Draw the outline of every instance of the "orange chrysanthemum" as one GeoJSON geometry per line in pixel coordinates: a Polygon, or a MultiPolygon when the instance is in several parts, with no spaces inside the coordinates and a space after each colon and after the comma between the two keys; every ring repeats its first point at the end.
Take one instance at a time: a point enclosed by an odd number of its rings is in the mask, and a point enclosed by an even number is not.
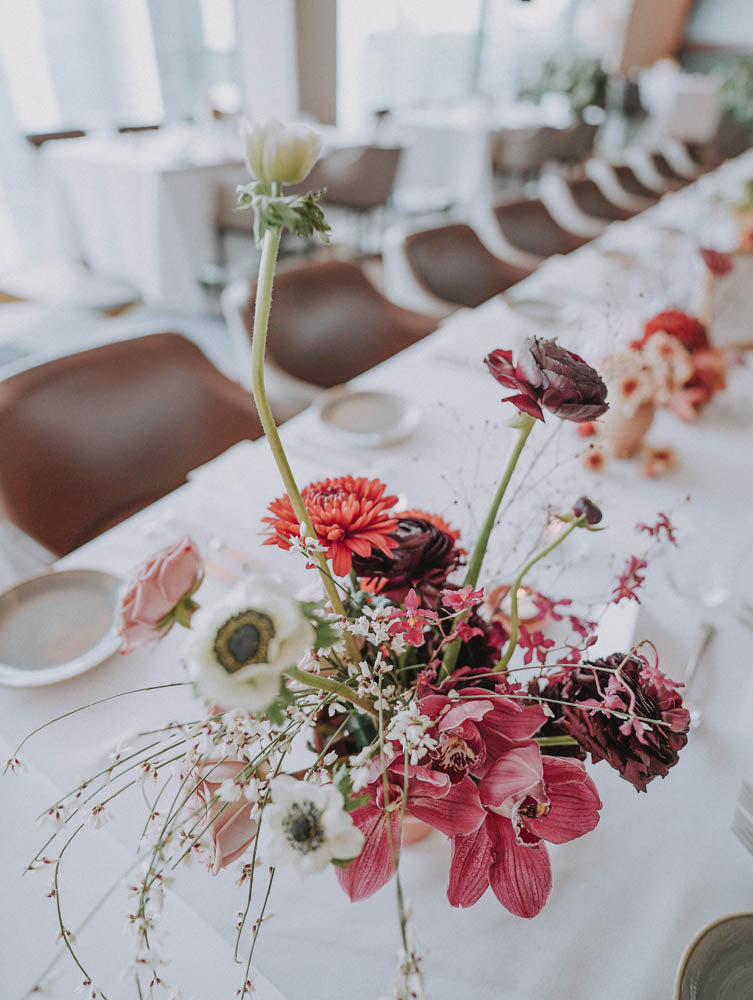
{"type": "MultiPolygon", "coordinates": [[[[396,496],[383,496],[386,488],[382,481],[348,476],[309,484],[300,492],[318,540],[326,549],[326,556],[331,562],[334,573],[339,576],[347,575],[351,569],[353,553],[367,558],[375,547],[388,555],[397,542],[389,536],[397,526],[397,519],[389,512],[398,500],[396,496]]],[[[263,544],[274,544],[288,550],[291,546],[290,538],[299,538],[300,526],[289,497],[285,495],[269,503],[270,515],[262,519],[269,525],[270,534],[263,544]]]]}

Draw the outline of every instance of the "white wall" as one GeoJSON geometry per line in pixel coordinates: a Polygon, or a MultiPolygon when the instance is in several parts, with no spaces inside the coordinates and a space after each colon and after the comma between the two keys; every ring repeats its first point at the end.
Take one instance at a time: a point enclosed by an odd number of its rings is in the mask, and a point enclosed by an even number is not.
{"type": "Polygon", "coordinates": [[[265,120],[272,117],[282,120],[290,120],[298,118],[298,80],[296,64],[295,0],[236,0],[236,23],[244,114],[252,120],[265,120]]]}
{"type": "Polygon", "coordinates": [[[695,7],[686,30],[686,41],[698,44],[717,45],[734,49],[747,48],[753,51],[753,0],[697,0],[695,7]]]}

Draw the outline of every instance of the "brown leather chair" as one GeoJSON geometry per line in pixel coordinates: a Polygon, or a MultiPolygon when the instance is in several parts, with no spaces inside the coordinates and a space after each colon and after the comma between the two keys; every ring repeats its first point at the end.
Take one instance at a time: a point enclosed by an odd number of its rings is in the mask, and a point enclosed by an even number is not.
{"type": "Polygon", "coordinates": [[[606,221],[625,221],[636,215],[638,210],[625,208],[615,204],[606,197],[595,182],[587,177],[567,182],[573,200],[580,211],[589,216],[606,221]]]}
{"type": "Polygon", "coordinates": [[[592,237],[575,235],[562,228],[549,213],[543,202],[537,199],[522,199],[501,204],[494,207],[494,214],[506,240],[516,248],[541,257],[547,257],[557,254],[567,254],[588,242],[592,237]]]}
{"type": "Polygon", "coordinates": [[[311,173],[302,184],[286,188],[285,194],[305,193],[312,190],[324,189],[322,203],[360,212],[367,212],[384,205],[388,202],[392,192],[402,151],[402,147],[365,146],[336,148],[326,153],[315,165],[311,173]]]}
{"type": "Polygon", "coordinates": [[[658,201],[660,196],[641,182],[632,168],[626,164],[621,165],[615,165],[613,168],[616,179],[623,189],[629,194],[654,202],[658,201]]]}
{"type": "Polygon", "coordinates": [[[38,149],[47,142],[54,141],[77,138],[82,138],[86,136],[86,132],[79,129],[71,129],[69,130],[64,130],[40,133],[27,133],[25,136],[26,140],[34,147],[38,149]]]}
{"type": "Polygon", "coordinates": [[[188,472],[213,458],[239,440],[260,438],[262,430],[251,395],[217,371],[197,346],[177,333],[164,333],[118,342],[62,358],[23,372],[0,383],[0,508],[14,524],[58,555],[66,554],[184,483],[188,472]]]}
{"type": "MultiPolygon", "coordinates": [[[[303,265],[280,273],[276,279],[268,333],[268,355],[273,363],[284,372],[307,383],[326,388],[346,382],[415,343],[436,329],[439,319],[404,309],[391,302],[374,287],[360,268],[351,262],[332,259],[303,265]]],[[[254,292],[244,315],[247,330],[252,330],[254,292]]]]}
{"type": "Polygon", "coordinates": [[[499,294],[529,275],[530,271],[500,260],[487,249],[469,225],[455,224],[415,233],[406,237],[404,244],[405,255],[416,278],[430,293],[445,301],[460,306],[473,308],[499,294]]]}
{"type": "Polygon", "coordinates": [[[650,159],[653,166],[671,190],[678,190],[690,183],[689,178],[683,177],[674,171],[666,157],[661,152],[655,152],[651,154],[650,159]]]}

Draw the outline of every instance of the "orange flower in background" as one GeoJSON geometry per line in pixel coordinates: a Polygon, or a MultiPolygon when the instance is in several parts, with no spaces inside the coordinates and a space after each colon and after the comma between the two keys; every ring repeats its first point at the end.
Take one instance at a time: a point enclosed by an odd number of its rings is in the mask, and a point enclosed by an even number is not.
{"type": "MultiPolygon", "coordinates": [[[[397,519],[390,511],[397,501],[396,496],[383,496],[386,488],[382,481],[346,476],[309,484],[300,492],[320,544],[326,549],[326,558],[331,560],[334,573],[339,576],[347,575],[351,571],[353,553],[366,558],[376,548],[388,555],[397,543],[390,536],[397,526],[397,519]]],[[[269,504],[270,515],[262,519],[269,527],[270,534],[263,544],[273,544],[285,549],[291,548],[291,540],[300,538],[300,524],[288,496],[284,495],[269,504]]]]}
{"type": "Polygon", "coordinates": [[[587,469],[597,472],[604,468],[606,464],[606,457],[604,452],[598,447],[591,445],[583,457],[583,463],[587,469]]]}
{"type": "Polygon", "coordinates": [[[678,340],[686,349],[692,353],[696,351],[709,349],[710,345],[706,328],[699,320],[680,310],[668,310],[657,315],[647,322],[644,327],[644,336],[640,339],[631,343],[632,348],[639,350],[648,342],[653,335],[659,332],[663,332],[678,340]]]}
{"type": "Polygon", "coordinates": [[[676,455],[674,450],[670,447],[653,447],[647,449],[642,467],[642,475],[647,478],[657,478],[669,471],[676,465],[676,455]]]}

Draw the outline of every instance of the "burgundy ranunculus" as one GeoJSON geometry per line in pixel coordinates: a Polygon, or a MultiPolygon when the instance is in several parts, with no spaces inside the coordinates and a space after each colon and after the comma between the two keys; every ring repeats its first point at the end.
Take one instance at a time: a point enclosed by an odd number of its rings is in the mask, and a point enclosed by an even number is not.
{"type": "Polygon", "coordinates": [[[638,657],[615,653],[610,656],[572,670],[548,683],[541,692],[544,697],[569,703],[556,706],[559,717],[556,721],[561,730],[574,737],[582,748],[590,753],[593,761],[605,760],[639,791],[645,791],[649,782],[658,776],[665,777],[671,767],[677,763],[679,752],[686,744],[690,718],[675,687],[657,668],[650,668],[638,657]],[[654,724],[641,722],[641,719],[655,720],[654,724]]]}
{"type": "Polygon", "coordinates": [[[364,590],[384,594],[396,603],[402,603],[409,591],[414,588],[424,607],[435,609],[439,607],[442,591],[449,575],[458,565],[461,553],[452,534],[443,530],[427,518],[412,515],[399,517],[397,527],[390,537],[396,543],[389,554],[374,548],[370,556],[353,555],[353,568],[364,590]]]}
{"type": "Polygon", "coordinates": [[[640,340],[634,341],[630,345],[635,349],[641,349],[655,333],[664,332],[679,341],[691,354],[700,351],[707,350],[711,347],[706,328],[699,320],[680,310],[669,310],[656,315],[644,325],[644,335],[640,340]]]}
{"type": "Polygon", "coordinates": [[[561,347],[555,341],[528,338],[516,365],[512,365],[512,351],[494,350],[485,360],[489,371],[499,383],[508,388],[517,390],[517,394],[502,400],[511,402],[521,411],[540,420],[544,420],[542,407],[560,418],[579,423],[596,419],[607,411],[607,387],[596,371],[577,355],[561,347]]]}

